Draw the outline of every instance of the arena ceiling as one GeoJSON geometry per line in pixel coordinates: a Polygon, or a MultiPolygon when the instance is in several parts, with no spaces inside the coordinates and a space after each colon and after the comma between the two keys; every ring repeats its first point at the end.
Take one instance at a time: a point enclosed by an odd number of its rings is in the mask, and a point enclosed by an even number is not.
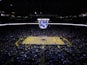
{"type": "Polygon", "coordinates": [[[87,10],[87,6],[86,8],[87,1],[85,0],[78,0],[80,1],[72,0],[0,0],[0,10],[3,10],[7,12],[14,11],[18,14],[25,15],[31,14],[35,12],[36,11],[38,13],[43,12],[45,14],[55,14],[62,15],[77,14],[82,12],[86,12],[87,10]]]}

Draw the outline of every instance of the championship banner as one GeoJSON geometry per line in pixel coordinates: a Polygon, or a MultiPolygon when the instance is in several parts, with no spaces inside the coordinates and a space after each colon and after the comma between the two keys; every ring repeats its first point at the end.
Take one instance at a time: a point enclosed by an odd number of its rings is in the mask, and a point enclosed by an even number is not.
{"type": "Polygon", "coordinates": [[[39,27],[42,29],[46,29],[48,25],[50,19],[46,18],[38,18],[37,21],[38,19],[39,27]]]}

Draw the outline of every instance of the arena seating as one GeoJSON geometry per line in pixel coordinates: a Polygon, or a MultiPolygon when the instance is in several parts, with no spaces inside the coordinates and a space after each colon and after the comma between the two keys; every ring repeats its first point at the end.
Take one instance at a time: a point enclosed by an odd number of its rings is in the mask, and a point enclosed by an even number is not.
{"type": "Polygon", "coordinates": [[[0,35],[1,33],[0,38],[0,65],[87,65],[86,59],[87,61],[87,38],[86,40],[87,36],[87,28],[83,27],[79,27],[69,26],[71,27],[63,26],[53,26],[44,30],[39,29],[38,26],[13,26],[9,27],[5,27],[2,29],[0,29],[0,35]],[[28,36],[49,36],[47,37],[52,36],[62,36],[69,40],[72,44],[72,46],[67,46],[61,45],[59,48],[58,45],[46,45],[44,46],[40,44],[35,45],[21,44],[21,43],[20,41],[19,46],[16,46],[15,43],[19,38],[23,38],[28,36]]]}

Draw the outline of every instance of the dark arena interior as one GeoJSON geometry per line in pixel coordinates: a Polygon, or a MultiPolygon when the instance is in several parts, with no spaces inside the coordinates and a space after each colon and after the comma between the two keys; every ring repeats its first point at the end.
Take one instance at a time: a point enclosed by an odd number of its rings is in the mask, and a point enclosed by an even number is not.
{"type": "Polygon", "coordinates": [[[87,65],[87,10],[86,1],[79,1],[77,2],[73,0],[51,0],[11,0],[0,0],[0,65],[87,65]]]}

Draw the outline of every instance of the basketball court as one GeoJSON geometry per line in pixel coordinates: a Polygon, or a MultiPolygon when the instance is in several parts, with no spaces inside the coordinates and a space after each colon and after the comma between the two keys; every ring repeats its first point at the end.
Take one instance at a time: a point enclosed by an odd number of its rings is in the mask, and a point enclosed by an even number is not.
{"type": "Polygon", "coordinates": [[[64,45],[64,41],[61,40],[60,37],[44,37],[36,36],[38,37],[34,36],[31,36],[33,37],[28,37],[21,43],[26,44],[55,44],[64,45]]]}

